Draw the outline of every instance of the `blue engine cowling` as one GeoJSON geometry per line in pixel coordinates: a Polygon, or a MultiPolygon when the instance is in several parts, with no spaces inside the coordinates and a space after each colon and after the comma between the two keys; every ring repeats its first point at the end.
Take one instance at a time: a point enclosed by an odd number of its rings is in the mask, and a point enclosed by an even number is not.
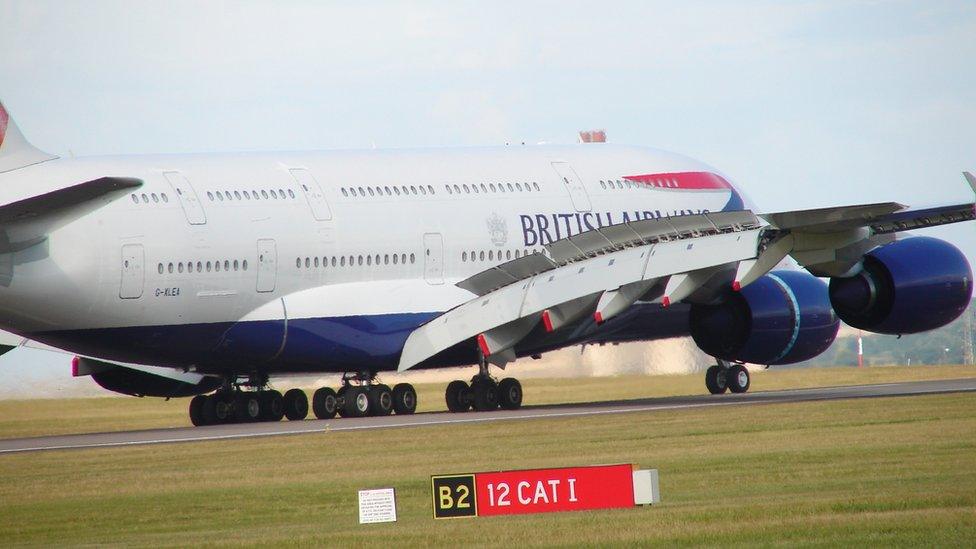
{"type": "Polygon", "coordinates": [[[943,326],[958,318],[970,303],[973,289],[972,271],[966,258],[960,250],[948,242],[930,237],[913,237],[877,248],[864,256],[862,272],[851,278],[831,278],[829,290],[830,300],[838,316],[849,325],[872,332],[888,334],[902,334],[922,332],[943,326]]]}
{"type": "Polygon", "coordinates": [[[835,339],[839,326],[839,321],[831,308],[826,283],[806,272],[776,271],[762,277],[718,305],[692,305],[690,313],[690,332],[697,345],[705,352],[720,359],[770,365],[794,363],[812,358],[826,350],[835,339]]]}

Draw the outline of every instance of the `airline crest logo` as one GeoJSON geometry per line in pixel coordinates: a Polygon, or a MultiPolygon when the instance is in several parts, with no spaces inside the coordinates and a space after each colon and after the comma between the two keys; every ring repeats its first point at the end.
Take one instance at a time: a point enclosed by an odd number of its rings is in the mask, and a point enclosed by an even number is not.
{"type": "Polygon", "coordinates": [[[508,233],[506,220],[496,213],[493,213],[486,221],[492,243],[499,247],[504,246],[508,238],[508,233]]]}
{"type": "Polygon", "coordinates": [[[2,147],[4,140],[9,119],[9,116],[2,103],[0,103],[0,147],[2,147]]]}

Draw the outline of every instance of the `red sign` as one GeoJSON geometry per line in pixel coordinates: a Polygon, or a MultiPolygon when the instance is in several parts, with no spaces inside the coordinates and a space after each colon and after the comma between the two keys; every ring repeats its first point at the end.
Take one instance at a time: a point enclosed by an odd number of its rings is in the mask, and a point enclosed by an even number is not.
{"type": "Polygon", "coordinates": [[[630,464],[613,465],[474,473],[476,474],[438,476],[432,477],[435,518],[451,518],[465,516],[482,516],[635,507],[634,466],[630,464]]]}

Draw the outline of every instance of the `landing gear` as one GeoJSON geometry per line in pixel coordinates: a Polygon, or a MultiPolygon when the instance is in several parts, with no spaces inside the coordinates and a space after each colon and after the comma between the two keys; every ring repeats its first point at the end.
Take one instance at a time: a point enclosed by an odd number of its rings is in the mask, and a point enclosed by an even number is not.
{"type": "Polygon", "coordinates": [[[310,408],[317,419],[331,419],[338,415],[345,417],[385,416],[394,413],[401,415],[414,414],[417,406],[417,393],[413,386],[407,383],[400,383],[393,387],[377,383],[375,374],[368,372],[343,375],[342,387],[337,391],[327,387],[320,388],[313,393],[311,405],[305,392],[299,389],[290,389],[283,395],[275,390],[265,389],[268,381],[266,376],[253,375],[245,380],[225,379],[223,386],[211,395],[197,395],[190,401],[189,412],[191,423],[195,426],[202,426],[236,422],[279,421],[285,418],[295,421],[306,419],[310,408]]]}
{"type": "Polygon", "coordinates": [[[445,393],[445,399],[449,412],[465,412],[471,409],[478,411],[487,411],[494,410],[500,407],[507,410],[516,410],[521,406],[523,394],[521,384],[515,378],[506,378],[497,383],[490,375],[487,361],[482,357],[479,366],[479,372],[471,380],[470,385],[462,380],[452,381],[447,387],[445,393]]]}
{"type": "Polygon", "coordinates": [[[398,384],[392,389],[384,384],[377,384],[375,374],[368,372],[343,375],[342,387],[337,391],[327,388],[319,388],[313,397],[313,410],[318,419],[331,419],[337,414],[343,417],[385,416],[394,413],[401,415],[414,413],[417,402],[416,392],[412,385],[404,383],[398,384]]]}
{"type": "Polygon", "coordinates": [[[720,360],[719,364],[711,366],[706,372],[705,377],[706,387],[711,394],[720,394],[728,390],[734,393],[743,393],[747,392],[750,386],[750,375],[748,370],[741,364],[731,363],[720,360]]]}

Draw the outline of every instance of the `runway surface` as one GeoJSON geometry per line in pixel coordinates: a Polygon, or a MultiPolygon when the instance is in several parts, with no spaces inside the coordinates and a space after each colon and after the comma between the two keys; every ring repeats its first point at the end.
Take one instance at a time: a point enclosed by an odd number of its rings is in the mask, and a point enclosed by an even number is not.
{"type": "Polygon", "coordinates": [[[968,379],[912,382],[774,391],[738,394],[685,396],[617,401],[537,406],[526,406],[516,411],[472,412],[455,414],[446,412],[424,413],[414,415],[266,423],[253,423],[116,432],[50,436],[0,440],[0,454],[53,450],[130,446],[182,442],[207,441],[315,433],[366,430],[548,418],[554,418],[726,406],[902,396],[947,393],[976,392],[976,378],[968,379]]]}

